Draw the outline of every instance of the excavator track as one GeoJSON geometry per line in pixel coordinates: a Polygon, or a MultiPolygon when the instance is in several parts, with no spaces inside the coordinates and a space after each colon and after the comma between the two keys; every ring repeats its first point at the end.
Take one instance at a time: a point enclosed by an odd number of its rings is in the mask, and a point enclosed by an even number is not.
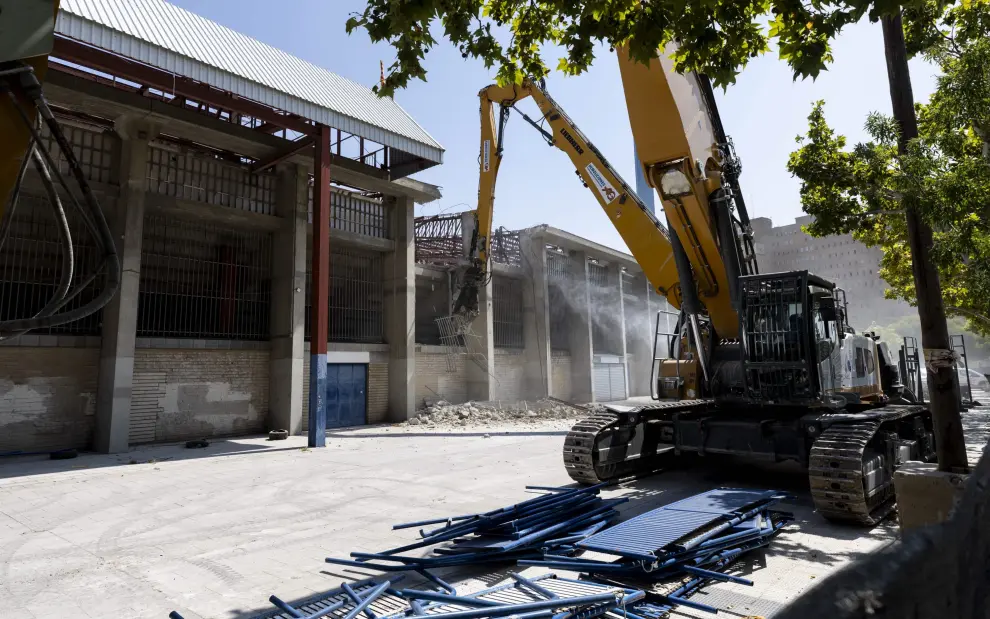
{"type": "Polygon", "coordinates": [[[618,422],[618,415],[607,411],[602,411],[580,420],[573,426],[565,438],[563,450],[563,458],[566,471],[573,480],[579,483],[595,484],[605,480],[598,476],[595,464],[594,451],[597,438],[601,432],[618,422]]]}
{"type": "Polygon", "coordinates": [[[874,411],[872,418],[855,421],[845,421],[829,426],[811,446],[808,472],[813,501],[817,511],[828,520],[858,523],[870,526],[877,524],[892,513],[896,507],[892,473],[896,467],[880,439],[885,426],[899,420],[926,413],[921,407],[892,407],[874,411]]]}
{"type": "MultiPolygon", "coordinates": [[[[615,462],[601,463],[596,458],[596,445],[604,432],[618,430],[621,422],[619,414],[608,410],[598,410],[575,424],[565,438],[563,449],[563,461],[569,476],[578,483],[594,484],[625,477],[653,472],[658,466],[659,456],[653,455],[615,462]]],[[[637,413],[661,411],[665,414],[684,412],[711,405],[713,400],[688,400],[663,402],[641,407],[630,408],[623,413],[637,413]]]]}
{"type": "Polygon", "coordinates": [[[854,423],[837,424],[826,429],[812,445],[809,462],[809,478],[813,500],[818,513],[830,520],[849,521],[872,526],[887,517],[894,508],[893,479],[885,470],[885,458],[883,454],[874,452],[868,448],[882,423],[879,419],[854,423]]]}

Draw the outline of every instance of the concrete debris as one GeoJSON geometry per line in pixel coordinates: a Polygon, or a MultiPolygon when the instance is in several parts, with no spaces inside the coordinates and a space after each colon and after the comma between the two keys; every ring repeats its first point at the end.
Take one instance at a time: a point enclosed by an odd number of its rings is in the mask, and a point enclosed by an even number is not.
{"type": "Polygon", "coordinates": [[[433,427],[445,427],[471,425],[496,425],[506,423],[539,423],[550,420],[574,420],[585,415],[585,411],[570,406],[560,401],[543,399],[534,401],[498,401],[478,402],[472,401],[460,404],[455,404],[442,400],[429,401],[425,407],[417,411],[416,416],[406,422],[409,425],[423,425],[433,427]]]}

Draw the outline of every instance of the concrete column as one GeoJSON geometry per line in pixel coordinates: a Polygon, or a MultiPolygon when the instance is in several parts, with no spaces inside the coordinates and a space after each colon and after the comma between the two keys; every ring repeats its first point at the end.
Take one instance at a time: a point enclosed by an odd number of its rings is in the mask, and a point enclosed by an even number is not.
{"type": "Polygon", "coordinates": [[[479,292],[479,313],[470,325],[470,333],[464,337],[468,356],[466,372],[467,396],[469,400],[480,401],[488,401],[494,399],[495,385],[494,371],[495,355],[493,325],[492,278],[488,278],[487,282],[479,292]]]}
{"type": "Polygon", "coordinates": [[[594,398],[593,381],[593,359],[591,305],[587,253],[583,251],[571,251],[570,257],[572,296],[574,302],[569,315],[569,343],[571,355],[572,389],[572,401],[580,403],[592,402],[594,398]]]}
{"type": "Polygon", "coordinates": [[[535,398],[547,396],[552,393],[552,353],[550,339],[549,283],[547,269],[546,243],[543,236],[533,231],[523,231],[520,235],[520,245],[523,271],[525,275],[523,285],[523,308],[525,355],[526,397],[535,398]]]}
{"type": "Polygon", "coordinates": [[[307,209],[308,182],[306,173],[295,164],[285,163],[277,166],[276,215],[281,218],[281,225],[274,235],[272,269],[270,380],[269,391],[270,413],[269,423],[272,429],[285,429],[294,435],[302,432],[302,401],[308,395],[303,393],[306,254],[308,214],[307,209]]]}
{"type": "Polygon", "coordinates": [[[101,453],[127,452],[129,445],[129,426],[132,391],[145,198],[149,142],[157,133],[157,127],[130,117],[121,117],[114,126],[121,139],[118,177],[120,190],[115,209],[108,222],[116,242],[121,265],[121,281],[119,291],[103,310],[102,340],[97,395],[94,449],[101,453]]]}
{"type": "MultiPolygon", "coordinates": [[[[467,396],[469,400],[480,401],[488,401],[494,398],[495,383],[494,374],[495,351],[494,346],[492,297],[492,278],[488,278],[488,282],[479,292],[479,313],[472,322],[469,328],[470,332],[465,337],[465,344],[467,359],[465,375],[467,396]]],[[[461,216],[463,254],[466,259],[471,259],[471,242],[477,223],[474,211],[465,211],[461,216]]],[[[488,269],[492,268],[491,261],[488,269]]]]}
{"type": "Polygon", "coordinates": [[[413,417],[415,410],[415,302],[414,235],[414,202],[409,198],[395,198],[392,203],[392,221],[395,249],[384,258],[384,289],[386,337],[389,347],[389,395],[388,420],[395,422],[403,421],[413,417]]]}

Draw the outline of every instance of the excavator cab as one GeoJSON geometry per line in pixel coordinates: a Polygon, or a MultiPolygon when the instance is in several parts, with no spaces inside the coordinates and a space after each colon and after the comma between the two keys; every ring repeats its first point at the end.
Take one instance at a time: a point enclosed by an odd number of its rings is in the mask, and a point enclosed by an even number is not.
{"type": "Polygon", "coordinates": [[[842,340],[843,322],[834,294],[835,285],[806,271],[745,276],[741,278],[741,353],[745,388],[743,401],[765,405],[783,405],[809,407],[836,406],[835,394],[841,385],[841,359],[839,355],[842,340]]]}

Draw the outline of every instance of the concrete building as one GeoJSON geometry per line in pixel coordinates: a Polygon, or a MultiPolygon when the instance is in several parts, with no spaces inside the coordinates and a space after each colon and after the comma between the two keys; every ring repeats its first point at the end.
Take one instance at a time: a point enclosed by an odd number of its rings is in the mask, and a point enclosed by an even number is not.
{"type": "MultiPolygon", "coordinates": [[[[439,190],[408,175],[442,162],[443,148],[390,99],[379,99],[368,89],[160,0],[63,2],[45,90],[117,240],[123,272],[119,293],[103,310],[80,321],[0,341],[0,453],[84,449],[118,453],[134,445],[287,429],[295,435],[308,429],[315,141],[330,127],[330,234],[327,377],[328,427],[406,420],[428,397],[455,401],[557,397],[582,402],[648,394],[654,332],[650,317],[667,304],[650,290],[633,257],[546,226],[515,233],[500,231],[494,246],[494,272],[469,342],[441,342],[437,319],[448,315],[464,259],[463,236],[470,233],[471,216],[414,221],[414,205],[439,199],[439,190]],[[151,23],[175,26],[151,31],[140,26],[151,23]]],[[[9,236],[0,249],[0,320],[31,316],[51,297],[62,261],[55,218],[39,175],[32,169],[26,177],[9,236]]],[[[101,262],[84,220],[72,212],[75,283],[84,282],[101,262]]],[[[79,306],[95,295],[102,282],[97,276],[71,303],[79,306]]]]}
{"type": "Polygon", "coordinates": [[[812,216],[800,216],[791,225],[774,226],[771,219],[763,217],[751,219],[754,235],[754,243],[761,269],[765,272],[797,270],[808,270],[833,282],[845,291],[848,301],[850,320],[853,326],[860,329],[868,327],[872,322],[885,326],[901,317],[916,315],[916,311],[903,301],[883,299],[886,284],[878,274],[882,252],[877,248],[870,248],[853,239],[851,235],[836,235],[819,238],[812,237],[801,229],[813,221],[812,216]]]}
{"type": "MultiPolygon", "coordinates": [[[[257,432],[277,427],[299,433],[306,427],[309,291],[313,199],[314,134],[330,128],[330,285],[328,362],[334,365],[335,389],[348,390],[356,403],[330,422],[338,424],[405,419],[413,410],[407,359],[413,358],[413,205],[440,198],[438,189],[407,176],[442,162],[443,148],[392,100],[378,98],[368,89],[161,0],[62,2],[55,46],[45,88],[115,236],[123,269],[119,293],[102,311],[83,320],[3,341],[0,347],[0,452],[82,448],[115,453],[135,444],[257,432]]],[[[51,297],[62,264],[56,222],[36,171],[27,175],[9,235],[0,250],[0,319],[32,316],[51,297]]],[[[84,221],[76,215],[70,221],[75,247],[75,284],[90,276],[99,260],[84,221]]],[[[85,304],[102,282],[97,277],[71,303],[85,304]]]]}
{"type": "Polygon", "coordinates": [[[466,262],[463,251],[472,236],[473,216],[469,213],[416,218],[416,403],[442,399],[447,401],[536,399],[547,395],[575,402],[607,401],[651,394],[650,378],[654,360],[653,345],[657,316],[663,333],[671,332],[677,316],[664,299],[653,292],[634,257],[546,225],[515,232],[499,229],[492,239],[492,275],[471,334],[457,342],[446,341],[435,320],[448,315],[466,262]]]}

